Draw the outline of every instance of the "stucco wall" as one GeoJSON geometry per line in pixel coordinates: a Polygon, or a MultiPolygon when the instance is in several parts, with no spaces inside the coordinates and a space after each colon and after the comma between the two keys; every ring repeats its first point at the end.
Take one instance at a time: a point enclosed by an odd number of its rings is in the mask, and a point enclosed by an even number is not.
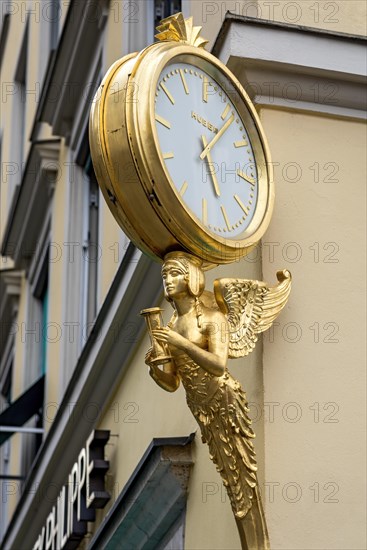
{"type": "Polygon", "coordinates": [[[291,24],[300,25],[332,31],[366,36],[366,3],[358,0],[336,0],[331,2],[327,0],[300,0],[293,2],[286,0],[198,0],[191,1],[183,0],[183,8],[186,16],[193,15],[195,24],[203,26],[203,36],[210,40],[209,47],[211,47],[220,29],[227,11],[240,15],[291,24]]]}
{"type": "Polygon", "coordinates": [[[366,543],[364,527],[365,497],[365,357],[362,343],[365,337],[366,321],[362,295],[365,282],[365,235],[364,231],[366,162],[366,136],[364,123],[276,110],[262,110],[261,115],[275,164],[276,200],[273,218],[263,242],[263,261],[264,279],[269,278],[276,267],[283,266],[292,270],[293,288],[289,303],[272,334],[264,336],[265,444],[267,493],[266,504],[272,547],[286,549],[363,549],[366,543]]]}

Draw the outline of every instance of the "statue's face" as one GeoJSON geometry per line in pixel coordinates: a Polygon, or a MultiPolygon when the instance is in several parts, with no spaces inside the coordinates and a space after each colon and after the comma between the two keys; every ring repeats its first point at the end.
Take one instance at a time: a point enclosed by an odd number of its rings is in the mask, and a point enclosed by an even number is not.
{"type": "Polygon", "coordinates": [[[162,275],[165,293],[167,297],[172,299],[188,295],[188,285],[187,274],[184,268],[177,262],[166,262],[163,267],[162,271],[162,275]]]}

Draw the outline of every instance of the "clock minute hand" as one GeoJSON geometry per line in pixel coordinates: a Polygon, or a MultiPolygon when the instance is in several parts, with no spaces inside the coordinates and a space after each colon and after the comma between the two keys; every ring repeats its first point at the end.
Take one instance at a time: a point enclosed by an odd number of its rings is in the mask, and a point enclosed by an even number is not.
{"type": "MultiPolygon", "coordinates": [[[[220,191],[215,171],[213,171],[212,166],[213,168],[213,164],[210,151],[208,151],[207,156],[208,166],[210,174],[212,178],[213,183],[215,192],[217,196],[220,196],[220,191]]],[[[208,146],[207,145],[207,141],[206,136],[203,135],[201,136],[204,147],[208,146]]]]}
{"type": "Polygon", "coordinates": [[[222,136],[226,130],[227,130],[234,120],[234,115],[232,114],[231,116],[225,123],[215,136],[211,141],[205,148],[200,155],[200,157],[203,161],[215,144],[222,136]]]}

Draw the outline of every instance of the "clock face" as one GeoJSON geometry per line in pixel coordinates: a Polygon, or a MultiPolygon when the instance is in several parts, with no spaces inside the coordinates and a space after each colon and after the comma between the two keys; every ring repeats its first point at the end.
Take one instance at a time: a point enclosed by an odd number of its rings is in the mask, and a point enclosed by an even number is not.
{"type": "Polygon", "coordinates": [[[253,104],[232,72],[212,55],[201,48],[186,43],[165,40],[150,46],[138,54],[130,54],[115,63],[106,75],[93,103],[90,122],[91,150],[97,177],[109,208],[129,238],[142,250],[160,262],[170,250],[183,250],[202,259],[206,267],[234,262],[245,256],[263,236],[271,218],[274,196],[272,170],[266,138],[253,104]]]}
{"type": "Polygon", "coordinates": [[[258,186],[259,178],[255,158],[255,152],[242,118],[235,104],[236,91],[228,78],[221,76],[221,85],[206,72],[191,64],[179,62],[166,66],[159,76],[155,96],[155,122],[161,157],[177,194],[191,214],[209,233],[228,239],[236,239],[245,232],[254,216],[258,198],[258,186]]]}

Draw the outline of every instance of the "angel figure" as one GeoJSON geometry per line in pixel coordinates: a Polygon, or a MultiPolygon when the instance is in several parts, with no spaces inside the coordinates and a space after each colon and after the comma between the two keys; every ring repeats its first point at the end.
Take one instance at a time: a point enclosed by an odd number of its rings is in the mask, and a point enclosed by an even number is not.
{"type": "Polygon", "coordinates": [[[205,281],[201,260],[184,252],[171,252],[165,256],[162,272],[165,296],[173,307],[174,313],[167,327],[152,329],[151,336],[169,349],[171,360],[159,365],[149,349],[145,361],[150,367],[150,374],[156,383],[166,391],[176,391],[181,381],[185,389],[187,403],[200,427],[203,442],[208,444],[211,458],[221,476],[229,497],[244,549],[261,550],[270,548],[266,524],[258,487],[256,458],[252,440],[255,436],[251,424],[246,396],[239,382],[232,377],[227,368],[228,358],[242,357],[253,351],[259,333],[269,328],[287,301],[290,292],[291,278],[289,271],[277,272],[279,285],[273,289],[260,281],[233,279],[217,279],[214,284],[214,293],[204,291],[205,281]]]}

